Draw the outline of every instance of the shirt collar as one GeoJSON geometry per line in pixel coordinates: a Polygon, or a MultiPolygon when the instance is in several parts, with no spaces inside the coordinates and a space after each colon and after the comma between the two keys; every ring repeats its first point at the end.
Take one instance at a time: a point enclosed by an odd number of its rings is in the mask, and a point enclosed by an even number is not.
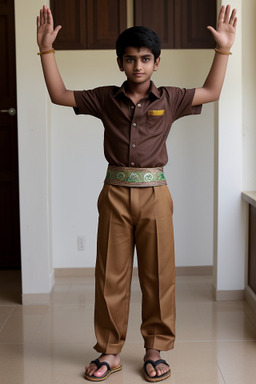
{"type": "MultiPolygon", "coordinates": [[[[150,86],[149,95],[152,95],[159,99],[161,97],[159,89],[157,88],[153,82],[152,80],[150,83],[150,86]]],[[[121,86],[121,87],[117,89],[116,94],[115,92],[114,97],[116,97],[122,94],[123,95],[125,95],[125,90],[127,82],[126,80],[121,86]]]]}

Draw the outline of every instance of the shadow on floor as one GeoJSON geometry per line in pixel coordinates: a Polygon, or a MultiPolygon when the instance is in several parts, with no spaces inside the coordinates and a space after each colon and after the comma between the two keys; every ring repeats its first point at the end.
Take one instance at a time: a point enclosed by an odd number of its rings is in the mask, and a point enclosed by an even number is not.
{"type": "Polygon", "coordinates": [[[22,298],[21,275],[21,270],[0,270],[0,305],[17,304],[22,304],[22,298]]]}

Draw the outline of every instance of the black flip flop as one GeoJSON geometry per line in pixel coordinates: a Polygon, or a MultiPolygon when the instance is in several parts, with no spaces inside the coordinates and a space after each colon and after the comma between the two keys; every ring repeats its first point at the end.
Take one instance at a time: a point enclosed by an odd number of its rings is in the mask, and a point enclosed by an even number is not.
{"type": "Polygon", "coordinates": [[[145,361],[143,368],[144,372],[144,376],[147,381],[152,382],[159,382],[164,380],[168,378],[171,374],[171,370],[170,370],[164,374],[157,376],[152,377],[148,375],[146,368],[147,365],[150,364],[156,369],[156,367],[160,364],[164,364],[168,366],[169,368],[169,364],[165,361],[166,360],[160,359],[156,361],[149,360],[145,361]]]}
{"type": "Polygon", "coordinates": [[[97,366],[97,370],[101,368],[102,366],[106,366],[107,367],[107,371],[105,372],[103,376],[99,377],[92,375],[90,376],[85,372],[84,376],[85,378],[86,379],[93,382],[98,382],[106,380],[110,375],[121,370],[122,369],[122,365],[121,364],[116,367],[111,369],[109,364],[106,362],[100,362],[99,359],[97,359],[90,362],[93,363],[97,366]]]}

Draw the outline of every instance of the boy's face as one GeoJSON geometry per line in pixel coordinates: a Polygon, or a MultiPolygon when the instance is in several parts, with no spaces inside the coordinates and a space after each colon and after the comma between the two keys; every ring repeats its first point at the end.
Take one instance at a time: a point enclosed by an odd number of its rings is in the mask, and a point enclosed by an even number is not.
{"type": "Polygon", "coordinates": [[[160,62],[160,57],[158,57],[155,62],[154,56],[148,48],[144,47],[137,48],[135,47],[127,47],[123,56],[123,62],[118,57],[118,63],[120,70],[125,72],[128,80],[133,83],[140,84],[150,80],[153,72],[157,70],[160,62]]]}

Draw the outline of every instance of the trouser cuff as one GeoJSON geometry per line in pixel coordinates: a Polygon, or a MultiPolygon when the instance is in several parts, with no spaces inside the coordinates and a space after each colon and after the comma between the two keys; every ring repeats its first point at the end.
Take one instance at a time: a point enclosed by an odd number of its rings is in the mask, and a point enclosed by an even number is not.
{"type": "Polygon", "coordinates": [[[94,347],[95,350],[100,353],[107,354],[117,354],[121,352],[123,345],[124,344],[108,344],[104,346],[103,346],[98,343],[96,343],[96,345],[94,347]]]}
{"type": "Polygon", "coordinates": [[[165,342],[161,340],[157,340],[153,339],[155,340],[145,340],[145,341],[144,345],[145,349],[153,349],[161,351],[166,351],[174,349],[174,345],[175,341],[174,340],[166,341],[165,342]]]}

